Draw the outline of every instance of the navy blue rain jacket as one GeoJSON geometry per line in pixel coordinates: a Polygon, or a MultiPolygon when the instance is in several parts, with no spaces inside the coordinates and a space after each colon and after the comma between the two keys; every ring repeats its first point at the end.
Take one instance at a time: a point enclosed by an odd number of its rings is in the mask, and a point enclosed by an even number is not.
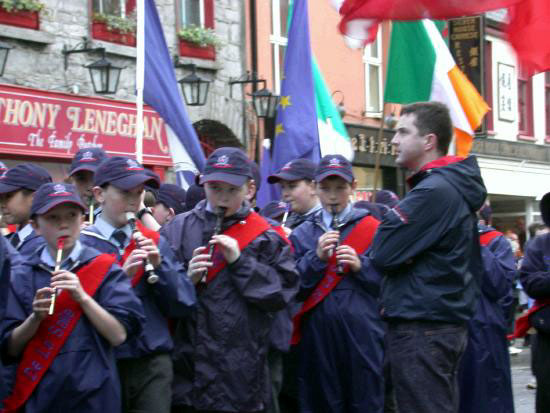
{"type": "MultiPolygon", "coordinates": [[[[171,351],[173,347],[173,341],[168,326],[167,317],[183,317],[189,314],[196,301],[195,289],[186,274],[181,263],[176,259],[166,240],[161,236],[157,246],[160,252],[162,259],[160,266],[154,270],[159,277],[159,281],[154,284],[147,283],[145,275],[133,289],[143,304],[145,315],[144,325],[140,335],[132,338],[116,349],[117,358],[122,359],[138,358],[153,353],[166,353],[171,351]]],[[[118,247],[103,237],[93,224],[82,231],[80,239],[83,244],[90,246],[104,253],[115,254],[118,260],[122,259],[118,247]]]]}
{"type": "MultiPolygon", "coordinates": [[[[198,410],[237,412],[250,412],[263,411],[271,402],[271,392],[267,358],[270,332],[272,328],[275,313],[288,306],[295,296],[298,289],[298,278],[289,245],[274,231],[268,230],[253,241],[242,251],[239,259],[222,270],[198,296],[198,303],[192,318],[178,320],[175,335],[173,405],[191,406],[198,410]]],[[[167,238],[179,259],[187,266],[196,247],[207,245],[214,231],[216,216],[206,210],[206,201],[202,200],[193,210],[177,216],[162,228],[162,234],[167,238]]],[[[222,230],[246,218],[250,212],[250,206],[246,203],[233,216],[226,218],[222,230]]]]}
{"type": "Polygon", "coordinates": [[[531,297],[539,300],[546,299],[550,299],[550,232],[536,237],[528,245],[520,270],[520,281],[525,292],[531,297]]]}
{"type": "MultiPolygon", "coordinates": [[[[298,383],[301,413],[315,413],[325,411],[340,413],[382,412],[384,399],[383,368],[384,353],[383,348],[384,326],[380,316],[379,297],[381,276],[372,264],[367,251],[360,256],[362,265],[359,273],[350,273],[331,291],[325,299],[303,317],[302,338],[298,348],[300,360],[298,383]]],[[[327,269],[327,262],[320,260],[316,252],[319,237],[327,231],[322,222],[322,210],[312,218],[303,223],[291,233],[290,239],[295,249],[295,255],[300,276],[300,298],[306,299],[324,277],[327,269]]],[[[340,229],[342,240],[346,237],[360,220],[369,214],[368,210],[353,208],[340,229]]]]}
{"type": "MultiPolygon", "coordinates": [[[[101,412],[118,412],[121,408],[120,388],[113,347],[104,339],[83,314],[48,370],[24,406],[25,413],[64,412],[94,413],[101,412]]],[[[14,270],[8,296],[6,315],[0,326],[0,347],[3,360],[6,364],[19,362],[7,355],[7,342],[14,328],[21,324],[32,312],[32,302],[37,290],[50,285],[51,273],[43,268],[40,259],[41,248],[24,263],[14,270]]],[[[129,337],[139,333],[144,318],[142,306],[132,289],[127,276],[118,265],[113,264],[93,297],[95,301],[117,319],[125,328],[129,337]]],[[[71,271],[76,272],[100,253],[90,248],[83,248],[78,264],[71,271]]]]}
{"type": "MultiPolygon", "coordinates": [[[[491,241],[488,246],[481,248],[484,271],[482,277],[480,298],[477,302],[475,313],[468,324],[469,330],[468,344],[463,358],[459,375],[460,399],[460,413],[481,413],[492,412],[513,413],[514,409],[509,352],[507,338],[507,317],[511,301],[513,297],[513,289],[516,270],[514,254],[508,240],[503,236],[498,236],[491,241]]],[[[479,235],[493,231],[493,228],[479,225],[479,235]]]]}
{"type": "Polygon", "coordinates": [[[32,231],[23,241],[23,242],[18,245],[16,249],[21,256],[28,256],[32,255],[40,248],[45,245],[45,241],[43,237],[39,235],[33,230],[32,231]]]}
{"type": "MultiPolygon", "coordinates": [[[[10,282],[10,276],[11,264],[10,255],[8,252],[8,247],[10,245],[4,237],[0,235],[0,324],[4,318],[7,302],[7,298],[10,282]]],[[[2,400],[7,396],[7,376],[9,373],[0,360],[0,409],[2,406],[2,400]]]]}
{"type": "Polygon", "coordinates": [[[383,315],[389,319],[426,320],[455,323],[465,323],[473,315],[479,290],[477,283],[480,279],[482,270],[478,236],[476,212],[483,204],[487,194],[475,156],[456,162],[459,158],[445,157],[427,165],[409,180],[412,189],[399,204],[385,215],[374,240],[371,255],[374,264],[384,275],[382,286],[383,315]]]}

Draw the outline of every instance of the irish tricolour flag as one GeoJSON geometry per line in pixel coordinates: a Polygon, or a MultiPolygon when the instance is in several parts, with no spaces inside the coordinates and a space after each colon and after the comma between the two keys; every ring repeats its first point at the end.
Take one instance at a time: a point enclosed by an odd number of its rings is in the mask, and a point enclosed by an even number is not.
{"type": "Polygon", "coordinates": [[[408,22],[392,22],[392,30],[385,93],[385,102],[404,104],[421,101],[437,101],[445,104],[449,107],[455,131],[456,154],[460,156],[466,156],[470,151],[473,141],[474,130],[478,128],[489,107],[472,84],[456,65],[445,42],[433,21],[429,20],[408,22]]]}

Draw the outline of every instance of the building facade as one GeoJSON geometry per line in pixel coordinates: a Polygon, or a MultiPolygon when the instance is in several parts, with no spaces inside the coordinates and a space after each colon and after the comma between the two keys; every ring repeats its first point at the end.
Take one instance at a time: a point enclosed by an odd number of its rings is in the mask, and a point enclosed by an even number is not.
{"type": "MultiPolygon", "coordinates": [[[[40,11],[9,12],[0,6],[0,42],[11,47],[0,83],[0,158],[10,166],[21,161],[37,162],[48,168],[56,180],[64,179],[72,156],[81,147],[102,146],[109,154],[135,155],[135,75],[136,69],[135,0],[76,0],[68,2],[41,0],[35,2],[44,6],[40,11]],[[87,65],[103,57],[99,51],[77,52],[81,49],[105,48],[105,59],[114,65],[122,68],[116,93],[101,95],[94,93],[87,65]]],[[[245,68],[244,48],[243,5],[241,1],[187,0],[156,0],[156,4],[169,50],[174,59],[178,79],[190,74],[188,64],[194,64],[199,76],[211,82],[206,105],[187,108],[206,152],[222,144],[246,147],[248,143],[248,129],[241,90],[237,87],[230,96],[230,81],[243,75],[245,68]],[[198,47],[177,35],[180,29],[192,26],[213,29],[219,40],[219,46],[198,47]]],[[[163,120],[150,108],[145,108],[144,163],[169,180],[171,162],[163,120]]]]}

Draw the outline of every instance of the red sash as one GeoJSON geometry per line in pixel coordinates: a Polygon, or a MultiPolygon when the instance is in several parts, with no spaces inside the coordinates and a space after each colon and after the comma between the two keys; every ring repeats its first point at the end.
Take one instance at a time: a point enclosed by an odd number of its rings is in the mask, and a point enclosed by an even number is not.
{"type": "Polygon", "coordinates": [[[479,239],[480,241],[480,245],[485,247],[489,245],[492,240],[497,237],[504,235],[500,232],[495,230],[491,230],[493,231],[486,232],[480,235],[479,239]]]}
{"type": "MultiPolygon", "coordinates": [[[[15,412],[25,404],[61,349],[79,320],[83,312],[80,306],[70,295],[68,291],[62,291],[56,301],[56,309],[54,315],[42,320],[36,333],[26,346],[17,370],[16,379],[12,394],[4,400],[3,413],[15,412]]],[[[80,269],[77,273],[84,291],[92,298],[111,266],[117,259],[112,255],[102,254],[80,269]]]]}
{"type": "MultiPolygon", "coordinates": [[[[301,338],[301,324],[304,315],[327,297],[330,292],[345,278],[337,275],[336,270],[337,265],[335,253],[329,259],[326,274],[309,297],[305,301],[300,310],[293,318],[293,332],[291,340],[292,345],[298,344],[301,338]]],[[[370,246],[380,222],[370,215],[361,220],[341,243],[343,245],[348,245],[352,247],[358,255],[363,254],[370,246]]],[[[349,267],[345,265],[344,270],[345,273],[349,272],[349,267]]]]}
{"type": "MultiPolygon", "coordinates": [[[[237,222],[222,233],[237,240],[239,247],[241,251],[260,235],[268,230],[272,228],[267,221],[258,214],[252,211],[246,218],[245,220],[237,222]]],[[[207,284],[211,282],[217,275],[220,271],[226,267],[227,263],[224,258],[217,245],[216,244],[212,257],[213,266],[209,270],[206,279],[207,284]]]]}
{"type": "Polygon", "coordinates": [[[545,307],[550,305],[550,299],[546,299],[542,300],[537,300],[534,306],[515,320],[515,328],[514,333],[507,336],[508,340],[524,337],[532,326],[531,325],[529,318],[532,314],[540,310],[545,307]]]}
{"type": "MultiPolygon", "coordinates": [[[[144,226],[138,221],[136,223],[138,229],[144,237],[152,239],[154,243],[158,246],[160,238],[160,234],[157,232],[149,229],[144,226]]],[[[136,243],[134,238],[132,236],[130,243],[126,248],[123,256],[119,264],[122,266],[131,253],[136,247],[136,243]]],[[[144,267],[142,264],[137,270],[135,275],[131,281],[132,287],[136,286],[144,275],[144,267]]]]}

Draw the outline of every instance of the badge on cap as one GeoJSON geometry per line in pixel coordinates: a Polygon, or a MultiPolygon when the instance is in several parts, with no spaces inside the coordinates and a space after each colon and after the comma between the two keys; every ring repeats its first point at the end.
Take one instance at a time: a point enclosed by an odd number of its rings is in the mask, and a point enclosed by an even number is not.
{"type": "Polygon", "coordinates": [[[341,162],[340,159],[336,158],[331,158],[329,161],[328,167],[331,168],[342,168],[341,162]]]}
{"type": "Polygon", "coordinates": [[[291,169],[291,165],[292,161],[291,161],[287,163],[281,168],[281,171],[287,170],[291,169]]]}
{"type": "Polygon", "coordinates": [[[229,157],[226,155],[222,155],[217,158],[216,162],[213,166],[213,167],[218,168],[229,168],[233,166],[227,162],[229,162],[229,157]]]}
{"type": "Polygon", "coordinates": [[[68,192],[66,188],[63,184],[57,184],[53,186],[53,189],[55,191],[47,196],[67,196],[71,195],[71,192],[68,192]]]}
{"type": "Polygon", "coordinates": [[[97,161],[97,159],[93,157],[93,153],[91,151],[87,151],[83,153],[81,158],[80,161],[83,162],[92,162],[97,161]]]}
{"type": "Polygon", "coordinates": [[[127,159],[127,161],[126,161],[128,166],[127,170],[143,170],[143,169],[135,160],[131,159],[127,159]]]}

